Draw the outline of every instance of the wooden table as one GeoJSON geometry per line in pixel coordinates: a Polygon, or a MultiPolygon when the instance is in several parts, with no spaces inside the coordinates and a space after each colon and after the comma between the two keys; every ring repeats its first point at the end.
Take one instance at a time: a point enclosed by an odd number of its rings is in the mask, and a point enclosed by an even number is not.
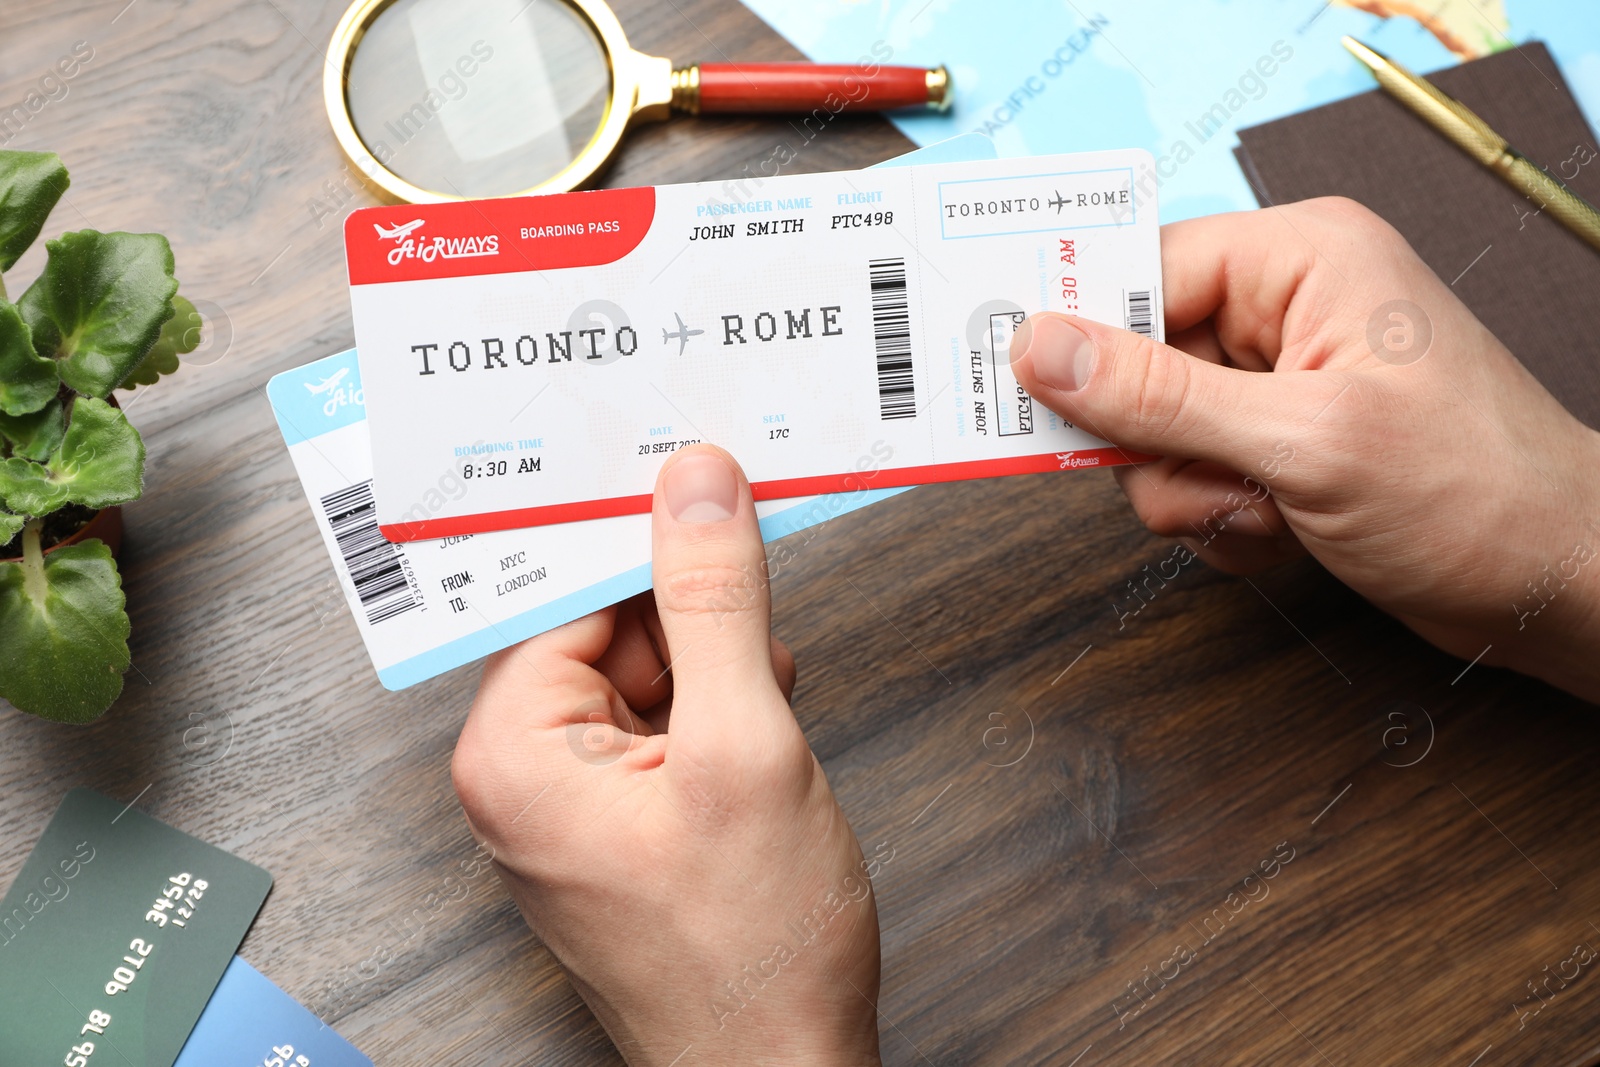
{"type": "MultiPolygon", "coordinates": [[[[1589,1064],[1600,1054],[1600,981],[1589,967],[1546,1002],[1530,993],[1582,942],[1599,946],[1600,733],[1592,708],[1512,675],[1444,657],[1306,563],[1246,583],[1191,565],[1122,626],[1114,607],[1168,550],[1139,526],[1106,473],[1085,472],[925,488],[798,536],[775,584],[777,629],[802,664],[795,708],[862,841],[896,849],[877,884],[884,937],[883,1048],[888,1064],[1028,1063],[1589,1064]],[[1276,877],[1244,881],[1264,861],[1276,877]]],[[[80,39],[95,57],[9,146],[59,150],[74,182],[48,228],[159,230],[172,236],[184,292],[219,308],[215,356],[128,405],[150,448],[147,497],[130,508],[123,570],[134,626],[134,667],[121,702],[95,727],[74,729],[0,712],[1,883],[9,883],[66,787],[90,785],[269,868],[278,882],[242,954],[384,1065],[617,1063],[616,1053],[475,852],[450,785],[447,762],[479,674],[468,667],[398,694],[376,684],[262,393],[269,375],[352,345],[338,220],[371,199],[344,167],[321,110],[322,49],[341,10],[316,0],[8,0],[0,14],[0,101],[13,102],[80,39]]],[[[631,139],[608,181],[629,184],[729,176],[798,135],[782,121],[702,120],[649,128],[631,139]]],[[[733,0],[624,1],[618,12],[639,47],[679,58],[793,59],[795,51],[733,0]]],[[[800,152],[795,171],[865,165],[910,147],[887,123],[841,120],[800,152]]]]}

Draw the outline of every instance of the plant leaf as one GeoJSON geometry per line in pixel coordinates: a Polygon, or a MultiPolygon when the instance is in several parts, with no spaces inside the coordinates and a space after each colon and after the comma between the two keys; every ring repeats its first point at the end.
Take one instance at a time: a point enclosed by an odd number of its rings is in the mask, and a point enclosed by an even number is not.
{"type": "Polygon", "coordinates": [[[36,353],[29,328],[23,320],[17,307],[0,298],[0,412],[10,415],[26,414],[40,409],[59,392],[60,379],[54,362],[36,353]]]}
{"type": "Polygon", "coordinates": [[[97,509],[137,499],[141,491],[145,449],[141,438],[120,410],[99,399],[80,397],[74,401],[64,439],[44,465],[14,456],[0,464],[0,496],[9,512],[44,516],[70,502],[97,509]]]}
{"type": "Polygon", "coordinates": [[[190,302],[180,295],[174,295],[171,302],[176,312],[162,327],[156,343],[145,357],[123,381],[120,387],[125,389],[154,384],[162,375],[174,373],[180,365],[179,356],[193,351],[201,341],[202,317],[190,302]]]}
{"type": "Polygon", "coordinates": [[[27,520],[25,516],[13,515],[0,510],[0,548],[10,542],[23,527],[27,520]]]}
{"type": "Polygon", "coordinates": [[[0,436],[11,443],[14,455],[43,463],[62,443],[66,430],[66,406],[58,397],[53,399],[37,412],[19,416],[0,414],[0,436]]]}
{"type": "Polygon", "coordinates": [[[171,300],[177,289],[172,252],[166,238],[158,234],[102,233],[88,230],[66,233],[47,243],[48,259],[43,272],[17,302],[39,354],[55,358],[62,381],[81,394],[104,398],[145,358],[159,336],[161,326],[174,312],[171,300]]]}
{"type": "Polygon", "coordinates": [[[69,185],[68,171],[55,153],[41,152],[0,151],[0,271],[9,270],[37,237],[50,212],[69,185]]]}
{"type": "Polygon", "coordinates": [[[98,718],[119,696],[131,657],[127,642],[130,630],[119,573],[107,547],[97,539],[57,549],[44,556],[30,582],[29,564],[21,562],[0,563],[0,661],[0,695],[19,709],[57,722],[86,723],[98,718]]]}

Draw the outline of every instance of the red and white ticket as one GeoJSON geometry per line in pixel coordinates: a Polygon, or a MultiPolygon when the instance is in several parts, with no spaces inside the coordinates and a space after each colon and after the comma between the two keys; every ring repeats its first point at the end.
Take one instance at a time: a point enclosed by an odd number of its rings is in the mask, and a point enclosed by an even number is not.
{"type": "Polygon", "coordinates": [[[1037,311],[1069,312],[1162,338],[1158,205],[1135,181],[1149,154],[1128,150],[359,210],[348,216],[345,233],[357,343],[372,438],[377,515],[385,537],[403,542],[649,511],[656,473],[667,453],[700,440],[722,445],[744,465],[757,500],[1121,463],[1149,458],[1115,448],[1054,416],[1020,389],[1009,368],[1009,341],[1018,324],[1037,311]]]}

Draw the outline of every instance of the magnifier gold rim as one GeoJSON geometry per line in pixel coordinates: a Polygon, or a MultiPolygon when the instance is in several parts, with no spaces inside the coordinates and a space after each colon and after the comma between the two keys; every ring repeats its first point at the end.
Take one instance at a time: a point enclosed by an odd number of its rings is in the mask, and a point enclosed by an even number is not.
{"type": "MultiPolygon", "coordinates": [[[[581,14],[599,39],[611,74],[611,91],[599,126],[581,152],[563,169],[541,183],[501,196],[524,196],[575,189],[597,173],[618,146],[634,113],[665,113],[670,100],[671,65],[667,59],[639,54],[628,45],[622,26],[610,9],[600,0],[560,0],[581,14]]],[[[335,28],[324,70],[324,103],[333,131],[347,157],[370,183],[392,198],[409,203],[437,203],[474,199],[468,196],[425,189],[408,182],[382,163],[359,137],[349,112],[347,83],[352,57],[371,23],[397,0],[357,0],[346,12],[335,28]]]]}

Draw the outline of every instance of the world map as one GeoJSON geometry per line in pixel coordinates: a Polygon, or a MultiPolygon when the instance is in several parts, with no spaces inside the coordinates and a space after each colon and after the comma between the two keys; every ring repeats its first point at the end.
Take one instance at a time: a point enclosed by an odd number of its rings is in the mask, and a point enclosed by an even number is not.
{"type": "Polygon", "coordinates": [[[851,63],[862,56],[892,54],[889,63],[949,67],[957,95],[948,114],[899,114],[893,120],[919,146],[971,131],[988,133],[1002,156],[1138,147],[1182,161],[1161,187],[1161,218],[1166,221],[1257,206],[1233,155],[1237,130],[1374,88],[1370,75],[1339,44],[1340,35],[1351,34],[1421,74],[1535,39],[1546,43],[1593,129],[1600,114],[1600,3],[1595,0],[1006,0],[745,0],[752,9],[815,61],[851,63]]]}
{"type": "Polygon", "coordinates": [[[1449,0],[1430,6],[1408,0],[1333,0],[1340,5],[1364,11],[1384,19],[1397,17],[1413,19],[1453,53],[1465,59],[1475,58],[1509,46],[1508,24],[1502,0],[1449,0]]]}

